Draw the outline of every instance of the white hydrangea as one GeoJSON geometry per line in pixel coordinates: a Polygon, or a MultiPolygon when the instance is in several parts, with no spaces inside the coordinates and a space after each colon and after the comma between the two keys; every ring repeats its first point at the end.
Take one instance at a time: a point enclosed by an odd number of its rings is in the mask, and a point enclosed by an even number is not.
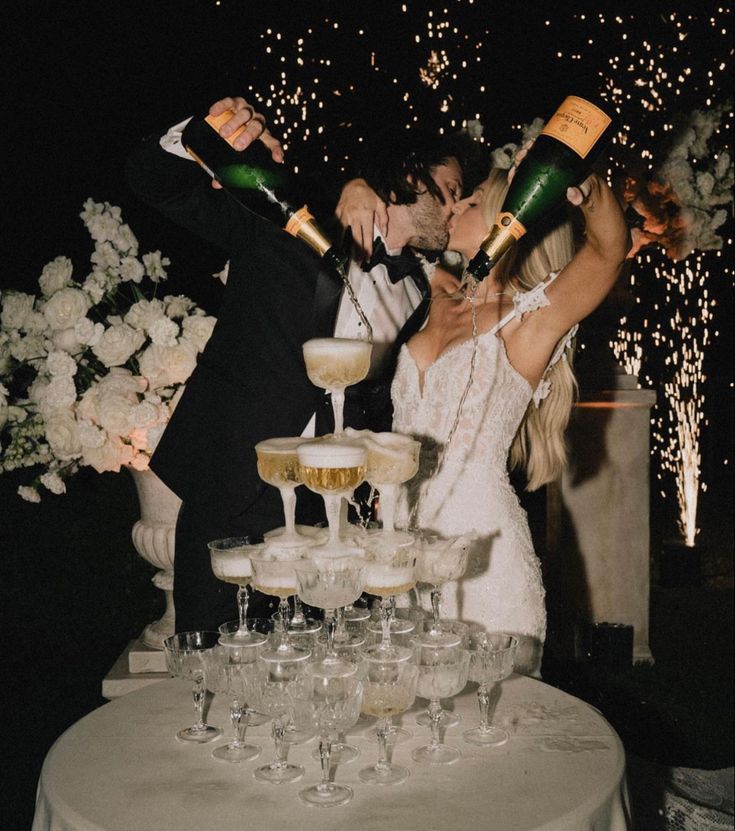
{"type": "Polygon", "coordinates": [[[133,282],[138,284],[142,282],[145,272],[143,264],[137,259],[131,256],[126,256],[120,261],[119,274],[123,282],[133,282]]]}
{"type": "Polygon", "coordinates": [[[169,318],[176,318],[185,317],[194,306],[194,302],[188,298],[182,295],[174,296],[169,295],[164,297],[165,313],[169,318]]]}
{"type": "Polygon", "coordinates": [[[22,330],[30,334],[39,334],[47,332],[48,328],[48,324],[42,312],[33,309],[27,316],[24,321],[22,330]]]}
{"type": "Polygon", "coordinates": [[[95,323],[87,317],[86,317],[76,323],[74,329],[75,335],[81,345],[94,346],[100,341],[104,333],[104,326],[100,322],[95,323]]]}
{"type": "Polygon", "coordinates": [[[98,449],[104,444],[106,437],[104,430],[86,419],[81,419],[77,421],[78,435],[81,446],[85,448],[98,449]]]}
{"type": "Polygon", "coordinates": [[[108,240],[104,242],[98,242],[95,247],[95,250],[91,256],[91,262],[100,269],[107,272],[113,272],[119,276],[119,271],[121,264],[121,258],[119,252],[108,240]]]}
{"type": "Polygon", "coordinates": [[[76,402],[77,396],[75,385],[71,376],[57,376],[52,378],[44,389],[39,402],[39,410],[47,417],[55,411],[71,407],[76,402]]]}
{"type": "Polygon", "coordinates": [[[59,475],[54,471],[49,471],[40,476],[41,483],[51,492],[57,495],[60,495],[66,493],[66,485],[59,475]]]}
{"type": "Polygon", "coordinates": [[[41,335],[26,335],[28,336],[12,338],[9,344],[9,351],[13,358],[22,363],[30,363],[35,365],[35,362],[43,360],[47,353],[47,340],[41,335]]]}

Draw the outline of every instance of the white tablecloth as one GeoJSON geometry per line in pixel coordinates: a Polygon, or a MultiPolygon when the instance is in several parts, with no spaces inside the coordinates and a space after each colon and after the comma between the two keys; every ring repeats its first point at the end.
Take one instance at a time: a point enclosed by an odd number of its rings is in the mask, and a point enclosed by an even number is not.
{"type": "MultiPolygon", "coordinates": [[[[247,731],[264,748],[259,758],[236,766],[212,759],[211,752],[222,740],[202,745],[179,743],[174,731],[194,721],[189,687],[185,681],[167,679],[108,703],[71,726],[49,750],[40,777],[33,831],[243,831],[256,830],[343,831],[348,828],[412,831],[625,831],[630,827],[622,743],[598,711],[559,690],[529,678],[514,676],[504,682],[494,720],[511,731],[510,741],[498,748],[480,748],[462,742],[461,732],[477,723],[476,685],[470,685],[453,703],[463,722],[447,731],[446,742],[461,748],[462,758],[451,766],[420,765],[411,759],[411,750],[427,741],[429,731],[413,722],[425,701],[418,699],[413,710],[395,721],[413,731],[415,737],[394,747],[394,762],[409,766],[412,775],[403,785],[380,787],[361,783],[356,772],[378,758],[370,721],[358,724],[348,739],[362,750],[359,760],[336,768],[336,781],[353,786],[355,797],[349,804],[328,810],[303,806],[297,795],[300,789],[319,780],[319,764],[310,757],[315,742],[290,748],[289,760],[304,764],[308,772],[301,781],[278,786],[257,782],[252,769],[274,759],[269,724],[247,731]]],[[[215,696],[207,720],[229,731],[226,699],[215,696]]]]}

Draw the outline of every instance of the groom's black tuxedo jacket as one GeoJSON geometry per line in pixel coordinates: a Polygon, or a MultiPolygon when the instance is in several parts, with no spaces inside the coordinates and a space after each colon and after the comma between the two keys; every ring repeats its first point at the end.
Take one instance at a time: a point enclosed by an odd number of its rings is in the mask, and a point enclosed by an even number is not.
{"type": "MultiPolygon", "coordinates": [[[[228,279],[215,328],[153,457],[151,467],[182,500],[227,511],[245,512],[265,487],[257,473],[254,445],[265,438],[300,435],[313,413],[329,413],[329,399],[307,378],[301,345],[310,338],[332,336],[343,285],[304,244],[271,223],[242,208],[224,191],[212,189],[209,178],[197,165],[161,149],[157,138],[146,140],[128,161],[128,181],[138,196],[174,221],[223,249],[230,261],[228,279]]],[[[345,424],[389,430],[391,415],[389,385],[394,366],[392,361],[385,378],[365,384],[346,404],[345,424]]],[[[424,303],[402,330],[399,344],[422,324],[424,303]]],[[[317,434],[332,428],[322,418],[318,419],[317,434]]]]}

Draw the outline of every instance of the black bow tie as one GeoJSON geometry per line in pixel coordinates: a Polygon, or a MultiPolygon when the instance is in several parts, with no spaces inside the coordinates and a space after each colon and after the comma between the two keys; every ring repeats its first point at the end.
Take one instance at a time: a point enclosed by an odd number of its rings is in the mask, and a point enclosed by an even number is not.
{"type": "Polygon", "coordinates": [[[421,268],[421,262],[408,246],[404,247],[398,255],[389,255],[386,251],[384,241],[379,238],[374,241],[372,255],[369,261],[362,262],[362,271],[369,272],[377,265],[381,264],[385,265],[390,281],[395,284],[410,274],[421,268]]]}

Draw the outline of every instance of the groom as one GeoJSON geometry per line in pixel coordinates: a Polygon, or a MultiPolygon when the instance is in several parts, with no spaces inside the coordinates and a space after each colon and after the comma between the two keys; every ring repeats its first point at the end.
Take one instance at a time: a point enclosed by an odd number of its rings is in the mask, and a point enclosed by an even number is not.
{"type": "MultiPolygon", "coordinates": [[[[358,337],[361,323],[340,282],[305,245],[271,223],[243,209],[188,157],[181,145],[182,122],[163,136],[145,140],[128,161],[128,180],[136,195],[173,221],[222,249],[229,259],[229,273],[218,322],[153,457],[150,467],[183,500],[176,527],[175,599],[177,631],[214,628],[235,616],[234,590],[212,574],[207,546],[209,540],[231,536],[259,536],[284,522],[279,492],[258,478],[254,445],[265,438],[320,434],[331,430],[331,409],[324,393],[307,379],[301,345],[313,337],[358,337]]],[[[411,249],[443,250],[448,240],[447,220],[462,191],[461,159],[452,139],[403,131],[381,150],[365,179],[376,191],[396,194],[387,208],[387,228],[369,262],[349,261],[349,278],[373,329],[374,345],[370,376],[346,401],[345,424],[390,430],[390,382],[395,344],[404,341],[421,326],[428,306],[428,280],[411,249]],[[402,254],[397,260],[386,257],[385,251],[402,254]]],[[[223,135],[245,126],[242,145],[261,137],[276,161],[283,158],[280,145],[264,128],[264,120],[241,98],[224,98],[210,107],[213,116],[230,109],[235,113],[221,129],[223,135]]],[[[296,520],[312,523],[323,517],[322,500],[300,487],[296,520]]],[[[249,616],[270,616],[276,605],[271,599],[253,591],[249,616]]]]}

